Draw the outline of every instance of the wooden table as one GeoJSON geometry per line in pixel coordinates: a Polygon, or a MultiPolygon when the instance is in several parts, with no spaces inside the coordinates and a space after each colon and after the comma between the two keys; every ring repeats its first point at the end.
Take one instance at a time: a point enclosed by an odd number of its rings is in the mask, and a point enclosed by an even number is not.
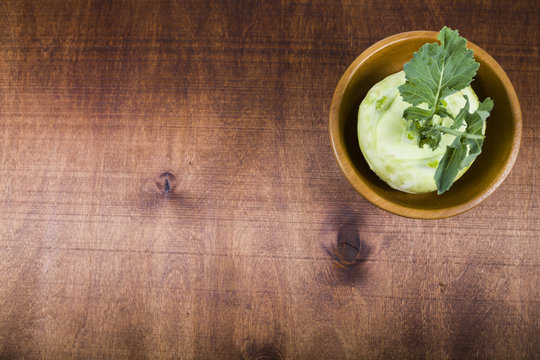
{"type": "Polygon", "coordinates": [[[119,1],[3,0],[0,4],[0,359],[79,358],[283,359],[464,358],[538,359],[540,352],[540,228],[538,160],[540,156],[540,1],[373,1],[119,1]],[[387,36],[407,30],[438,30],[446,24],[489,52],[507,72],[516,89],[523,110],[523,137],[519,157],[509,177],[485,202],[463,215],[434,222],[401,218],[374,207],[353,190],[341,174],[331,152],[327,128],[330,101],[338,79],[353,59],[371,44],[387,36]]]}

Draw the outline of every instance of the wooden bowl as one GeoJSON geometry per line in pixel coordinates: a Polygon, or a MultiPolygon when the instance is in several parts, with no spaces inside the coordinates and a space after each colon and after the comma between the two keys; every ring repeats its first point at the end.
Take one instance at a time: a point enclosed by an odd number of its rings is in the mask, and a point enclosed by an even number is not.
{"type": "Polygon", "coordinates": [[[369,167],[360,149],[357,136],[357,117],[359,105],[371,87],[389,75],[402,70],[403,66],[423,44],[436,41],[438,33],[430,31],[412,31],[391,36],[376,43],[363,52],[348,68],[338,83],[331,102],[329,129],[332,147],[338,163],[344,175],[351,184],[362,196],[375,205],[385,210],[401,216],[423,219],[434,219],[454,216],[472,208],[488,197],[501,183],[511,170],[518,153],[521,135],[522,119],[519,101],[510,80],[498,63],[482,49],[470,42],[466,43],[474,52],[475,59],[480,65],[478,72],[471,85],[481,101],[490,96],[495,104],[490,116],[487,120],[486,136],[482,152],[469,169],[448,191],[440,195],[435,192],[420,194],[410,194],[393,189],[380,179],[369,167]]]}

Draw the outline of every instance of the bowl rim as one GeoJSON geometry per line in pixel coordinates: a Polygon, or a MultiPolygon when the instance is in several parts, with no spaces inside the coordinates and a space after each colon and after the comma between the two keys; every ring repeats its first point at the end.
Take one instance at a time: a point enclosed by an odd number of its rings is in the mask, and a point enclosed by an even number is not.
{"type": "Polygon", "coordinates": [[[475,58],[481,58],[483,62],[489,64],[489,66],[500,79],[510,100],[511,111],[514,118],[513,126],[514,130],[511,151],[504,164],[501,171],[486,187],[483,191],[475,195],[466,202],[442,209],[420,209],[398,204],[381,196],[369,188],[356,174],[356,170],[351,161],[345,154],[346,152],[339,134],[339,111],[345,91],[354,73],[371,57],[386,47],[411,39],[428,37],[436,40],[438,33],[437,31],[420,30],[398,33],[385,38],[375,43],[362,52],[348,67],[338,82],[332,97],[329,116],[329,131],[331,146],[336,160],[342,173],[354,189],[367,200],[377,207],[394,214],[408,218],[423,219],[439,219],[458,215],[475,207],[487,198],[504,180],[510,172],[516,160],[520,147],[522,128],[522,114],[518,98],[510,79],[500,65],[488,53],[478,46],[467,40],[467,47],[473,49],[475,58]]]}

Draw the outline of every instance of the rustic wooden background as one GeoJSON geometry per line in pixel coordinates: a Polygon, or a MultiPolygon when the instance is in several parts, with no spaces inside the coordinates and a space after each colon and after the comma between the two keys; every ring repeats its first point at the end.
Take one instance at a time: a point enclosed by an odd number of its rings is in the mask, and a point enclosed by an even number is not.
{"type": "Polygon", "coordinates": [[[538,188],[540,148],[540,1],[288,1],[194,1],[108,1],[2,0],[0,4],[0,359],[98,358],[267,359],[478,358],[537,359],[540,355],[540,217],[538,188]],[[488,51],[507,72],[518,93],[523,113],[523,137],[519,157],[508,179],[482,204],[461,216],[437,221],[412,220],[392,215],[372,206],[353,190],[341,174],[331,152],[327,128],[330,101],[337,82],[349,64],[369,45],[387,36],[407,30],[438,30],[446,24],[488,51]]]}

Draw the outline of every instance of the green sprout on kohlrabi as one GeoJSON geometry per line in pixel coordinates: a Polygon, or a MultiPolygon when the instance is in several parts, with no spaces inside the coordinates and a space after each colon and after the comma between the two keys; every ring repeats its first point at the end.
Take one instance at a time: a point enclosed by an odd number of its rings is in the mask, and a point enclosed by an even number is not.
{"type": "Polygon", "coordinates": [[[465,96],[466,103],[456,116],[447,111],[444,98],[469,86],[477,72],[479,65],[474,59],[472,50],[468,50],[466,46],[467,40],[459,36],[457,31],[444,27],[439,33],[438,38],[440,43],[431,43],[423,45],[414,55],[412,60],[404,65],[406,81],[399,89],[402,99],[412,105],[404,111],[403,116],[406,120],[408,128],[416,138],[419,148],[428,145],[433,151],[437,148],[441,140],[442,134],[450,134],[455,136],[453,143],[447,147],[446,151],[439,163],[434,176],[439,195],[449,189],[460,170],[468,167],[481,152],[484,139],[483,131],[485,122],[494,104],[490,98],[486,98],[473,113],[469,113],[469,99],[465,96]],[[449,127],[443,126],[441,120],[445,118],[450,118],[452,123],[449,127]],[[433,117],[438,114],[438,118],[433,117]]]}

